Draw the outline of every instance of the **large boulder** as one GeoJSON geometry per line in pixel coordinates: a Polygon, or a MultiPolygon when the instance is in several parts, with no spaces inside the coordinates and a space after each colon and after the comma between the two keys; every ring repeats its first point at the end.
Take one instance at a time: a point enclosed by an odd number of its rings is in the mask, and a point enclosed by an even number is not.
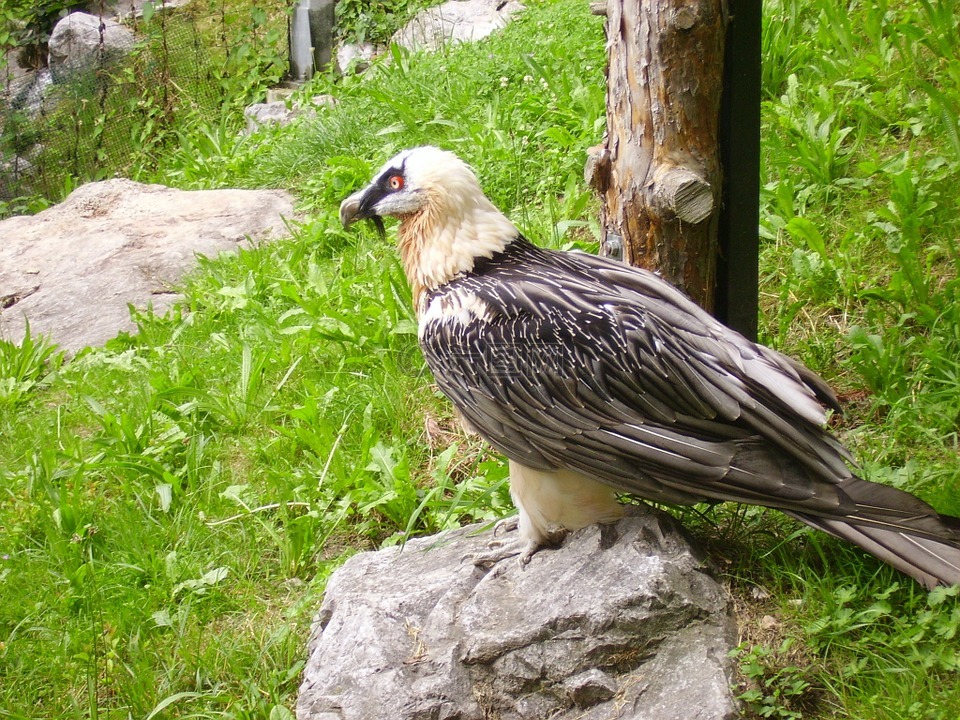
{"type": "Polygon", "coordinates": [[[391,41],[412,51],[423,50],[434,51],[446,44],[464,42],[477,41],[504,27],[513,14],[523,9],[523,5],[515,0],[450,0],[444,4],[423,10],[395,34],[391,41]]]}
{"type": "Polygon", "coordinates": [[[48,42],[48,64],[55,82],[63,82],[71,80],[78,75],[114,61],[132,50],[136,41],[133,32],[114,20],[76,11],[63,18],[55,25],[48,42]]]}
{"type": "Polygon", "coordinates": [[[183,273],[195,265],[196,254],[214,256],[225,250],[233,250],[249,241],[287,235],[285,220],[294,218],[292,196],[282,191],[239,190],[179,191],[159,185],[145,185],[122,178],[82,185],[63,202],[36,215],[14,217],[0,222],[0,337],[19,343],[28,320],[32,334],[44,333],[69,351],[103,343],[123,330],[134,330],[127,304],[140,308],[150,305],[161,314],[179,298],[174,289],[183,273]]]}
{"type": "Polygon", "coordinates": [[[485,550],[491,536],[471,527],[405,543],[404,547],[356,555],[332,576],[314,625],[297,706],[297,720],[480,720],[493,717],[505,720],[607,720],[724,720],[738,716],[731,690],[732,663],[728,655],[737,638],[728,595],[706,572],[684,538],[667,516],[651,512],[608,526],[592,526],[572,534],[558,550],[541,550],[525,568],[511,558],[490,569],[475,566],[465,556],[485,550]]]}

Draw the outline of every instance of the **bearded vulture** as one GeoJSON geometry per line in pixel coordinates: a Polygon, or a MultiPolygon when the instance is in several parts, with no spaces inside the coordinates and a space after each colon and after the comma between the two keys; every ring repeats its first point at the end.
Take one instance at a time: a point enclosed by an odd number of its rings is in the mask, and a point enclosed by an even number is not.
{"type": "Polygon", "coordinates": [[[371,219],[383,235],[383,215],[399,218],[398,247],[417,313],[419,343],[438,385],[470,427],[509,459],[511,495],[518,510],[519,544],[499,557],[519,554],[522,563],[564,533],[597,522],[612,522],[623,514],[616,497],[624,493],[665,504],[730,501],[770,507],[855,544],[929,587],[960,583],[960,519],[940,514],[912,494],[858,478],[850,453],[825,428],[825,406],[839,410],[837,399],[825,382],[804,366],[727,328],[657,275],[622,263],[577,252],[552,251],[533,246],[485,196],[472,170],[453,153],[421,146],[391,158],[367,187],[344,199],[339,212],[344,227],[359,219],[371,219]]]}

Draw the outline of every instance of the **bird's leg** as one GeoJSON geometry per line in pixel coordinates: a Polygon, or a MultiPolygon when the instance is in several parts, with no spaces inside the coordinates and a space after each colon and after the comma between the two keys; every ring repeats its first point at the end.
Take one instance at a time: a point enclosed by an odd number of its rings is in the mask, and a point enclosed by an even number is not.
{"type": "Polygon", "coordinates": [[[596,522],[605,523],[613,522],[623,516],[623,510],[611,488],[579,473],[560,469],[545,471],[527,467],[510,460],[510,493],[519,514],[496,523],[487,551],[471,556],[475,564],[485,566],[493,565],[504,559],[517,556],[521,567],[526,566],[541,548],[559,545],[567,531],[577,529],[596,522]],[[518,529],[518,538],[509,540],[497,538],[501,530],[509,532],[518,529]]]}
{"type": "Polygon", "coordinates": [[[559,529],[543,537],[536,539],[529,539],[523,542],[520,554],[518,559],[521,567],[526,566],[532,559],[534,555],[542,549],[548,547],[556,547],[560,545],[567,534],[567,530],[559,529]]]}

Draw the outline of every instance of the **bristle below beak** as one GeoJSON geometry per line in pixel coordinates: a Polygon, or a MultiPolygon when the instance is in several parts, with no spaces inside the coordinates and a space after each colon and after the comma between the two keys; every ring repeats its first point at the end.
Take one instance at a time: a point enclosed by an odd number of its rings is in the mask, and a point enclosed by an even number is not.
{"type": "Polygon", "coordinates": [[[380,237],[383,238],[386,236],[385,226],[381,217],[377,215],[365,214],[362,210],[362,204],[363,196],[366,190],[361,190],[345,199],[340,205],[339,214],[341,223],[344,228],[349,228],[356,220],[368,219],[374,224],[380,237]]]}

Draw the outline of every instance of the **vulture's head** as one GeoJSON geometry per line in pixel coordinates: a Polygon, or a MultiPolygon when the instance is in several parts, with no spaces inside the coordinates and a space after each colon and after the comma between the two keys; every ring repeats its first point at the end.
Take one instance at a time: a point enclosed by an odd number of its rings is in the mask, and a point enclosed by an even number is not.
{"type": "Polygon", "coordinates": [[[492,257],[518,236],[516,228],[485,196],[473,171],[454,154],[434,147],[420,147],[402,152],[387,162],[376,174],[370,184],[345,199],[340,206],[340,219],[345,227],[360,219],[372,220],[382,233],[384,215],[399,218],[398,244],[405,271],[413,289],[415,305],[419,312],[424,293],[448,282],[458,275],[472,270],[477,257],[492,257]]]}

